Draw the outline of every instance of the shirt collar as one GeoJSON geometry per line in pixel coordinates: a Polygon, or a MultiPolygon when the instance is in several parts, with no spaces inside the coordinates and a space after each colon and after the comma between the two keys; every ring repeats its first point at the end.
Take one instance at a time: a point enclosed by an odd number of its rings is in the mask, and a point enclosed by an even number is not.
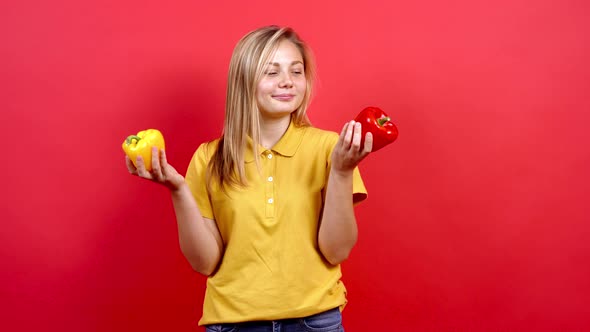
{"type": "MultiPolygon", "coordinates": [[[[285,133],[275,145],[274,147],[270,149],[270,150],[279,154],[286,157],[292,157],[297,151],[303,139],[306,127],[296,126],[291,120],[289,127],[285,133]]],[[[244,161],[246,162],[250,162],[254,161],[253,146],[252,140],[248,135],[244,161]]],[[[267,149],[259,145],[258,147],[260,155],[269,150],[267,149]]]]}

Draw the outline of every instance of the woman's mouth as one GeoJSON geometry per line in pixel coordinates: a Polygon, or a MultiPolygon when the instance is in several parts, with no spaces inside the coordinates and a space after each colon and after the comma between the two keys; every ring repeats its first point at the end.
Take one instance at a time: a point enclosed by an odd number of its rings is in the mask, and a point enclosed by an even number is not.
{"type": "Polygon", "coordinates": [[[272,95],[272,98],[281,101],[289,101],[293,99],[294,97],[294,95],[292,94],[278,94],[276,95],[272,95]]]}

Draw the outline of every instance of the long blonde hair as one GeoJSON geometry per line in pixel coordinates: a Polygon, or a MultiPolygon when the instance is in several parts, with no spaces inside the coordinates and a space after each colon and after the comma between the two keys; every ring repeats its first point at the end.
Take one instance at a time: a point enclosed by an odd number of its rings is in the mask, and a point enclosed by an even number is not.
{"type": "Polygon", "coordinates": [[[224,129],[216,150],[208,166],[207,176],[209,187],[212,179],[216,179],[223,190],[226,184],[233,186],[247,186],[245,167],[245,150],[252,147],[256,162],[259,168],[259,160],[258,145],[260,141],[260,123],[259,110],[256,98],[257,85],[263,76],[265,67],[276,51],[280,42],[284,40],[290,40],[300,51],[304,62],[304,70],[307,84],[305,94],[301,105],[291,116],[295,126],[307,126],[311,125],[306,112],[312,97],[313,82],[315,77],[315,65],[311,51],[303,40],[290,27],[266,26],[247,33],[237,44],[232,55],[229,68],[226,99],[224,129]],[[248,137],[252,138],[252,145],[248,144],[248,137]]]}

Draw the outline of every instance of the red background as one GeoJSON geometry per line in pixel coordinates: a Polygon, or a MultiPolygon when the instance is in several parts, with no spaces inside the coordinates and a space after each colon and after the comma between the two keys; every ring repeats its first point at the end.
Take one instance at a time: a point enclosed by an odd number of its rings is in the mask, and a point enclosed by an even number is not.
{"type": "Polygon", "coordinates": [[[350,301],[344,313],[346,331],[585,331],[590,329],[589,153],[589,6],[587,1],[500,0],[496,1],[362,1],[352,4],[306,0],[295,2],[234,1],[35,1],[23,0],[0,4],[0,122],[2,185],[0,247],[0,331],[193,331],[200,314],[205,279],[192,271],[179,251],[173,210],[166,189],[128,175],[119,145],[126,136],[151,126],[161,129],[165,135],[170,162],[184,172],[197,145],[221,133],[226,74],[231,52],[237,40],[249,30],[266,24],[292,25],[313,48],[319,66],[319,86],[310,113],[315,126],[336,131],[366,105],[379,106],[391,115],[401,131],[397,142],[368,158],[361,167],[370,196],[357,210],[360,232],[359,243],[343,267],[350,301]]]}

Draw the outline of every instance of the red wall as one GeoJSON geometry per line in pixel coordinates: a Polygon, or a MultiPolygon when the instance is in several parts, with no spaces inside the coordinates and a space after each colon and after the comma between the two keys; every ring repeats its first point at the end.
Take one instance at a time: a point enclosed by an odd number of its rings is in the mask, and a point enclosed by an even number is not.
{"type": "Polygon", "coordinates": [[[2,186],[0,248],[0,331],[193,331],[201,309],[205,279],[193,273],[179,251],[172,207],[166,190],[127,174],[120,145],[127,135],[152,126],[161,129],[167,138],[169,162],[184,172],[197,145],[220,134],[228,62],[235,43],[245,32],[265,24],[291,25],[313,46],[319,67],[319,86],[310,115],[316,126],[336,131],[366,105],[376,105],[389,112],[401,132],[397,142],[370,157],[361,167],[370,196],[357,210],[360,232],[359,243],[343,267],[350,300],[344,315],[348,331],[441,331],[581,331],[590,329],[590,236],[588,197],[590,193],[589,110],[589,5],[584,1],[503,0],[495,1],[364,1],[349,5],[308,0],[293,2],[233,1],[59,1],[16,1],[0,4],[0,120],[2,186]]]}

